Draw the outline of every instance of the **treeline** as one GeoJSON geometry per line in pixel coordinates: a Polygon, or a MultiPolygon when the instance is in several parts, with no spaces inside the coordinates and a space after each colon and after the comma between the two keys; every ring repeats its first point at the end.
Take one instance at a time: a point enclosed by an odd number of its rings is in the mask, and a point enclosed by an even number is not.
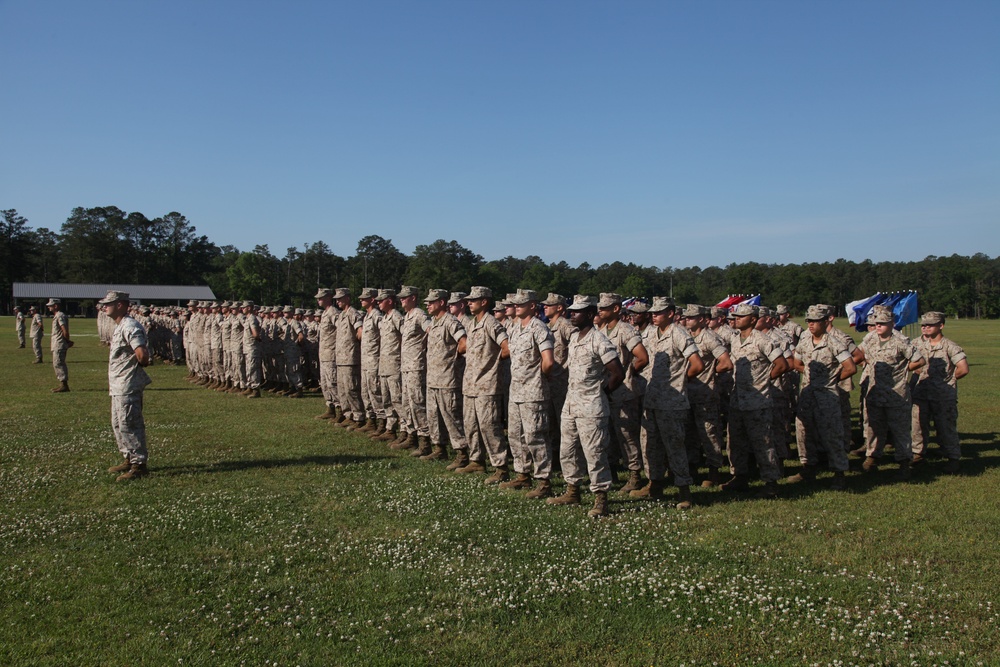
{"type": "Polygon", "coordinates": [[[879,291],[918,290],[921,310],[940,310],[953,317],[1000,318],[1000,258],[987,255],[936,257],[907,262],[844,261],[801,264],[732,263],[724,267],[651,267],[619,262],[596,266],[546,262],[536,256],[489,260],[454,241],[438,240],[403,254],[390,240],[374,235],[362,237],[351,255],[346,248],[333,249],[324,241],[288,248],[279,258],[265,244],[243,251],[228,245],[218,246],[203,235],[179,212],[153,218],[112,207],[75,208],[60,230],[34,229],[13,209],[1,211],[0,262],[4,268],[2,296],[4,312],[10,312],[12,282],[142,283],[147,284],[209,285],[220,298],[252,299],[260,303],[312,304],[316,287],[389,287],[405,284],[467,292],[473,284],[487,285],[498,295],[523,287],[566,295],[614,291],[627,296],[673,295],[678,303],[714,304],[732,293],[762,294],[764,304],[787,304],[796,314],[817,301],[841,305],[879,291]]]}

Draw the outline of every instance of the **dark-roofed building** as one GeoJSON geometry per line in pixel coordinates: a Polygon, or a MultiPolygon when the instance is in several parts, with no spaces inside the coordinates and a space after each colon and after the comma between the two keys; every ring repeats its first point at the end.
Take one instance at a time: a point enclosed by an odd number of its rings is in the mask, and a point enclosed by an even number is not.
{"type": "Polygon", "coordinates": [[[160,303],[174,305],[184,305],[190,300],[216,300],[214,293],[209,286],[115,284],[36,283],[14,282],[13,287],[13,297],[15,306],[20,302],[44,303],[50,298],[61,298],[69,314],[94,314],[80,312],[80,303],[86,301],[96,301],[102,298],[111,290],[127,292],[133,301],[141,303],[160,303]]]}

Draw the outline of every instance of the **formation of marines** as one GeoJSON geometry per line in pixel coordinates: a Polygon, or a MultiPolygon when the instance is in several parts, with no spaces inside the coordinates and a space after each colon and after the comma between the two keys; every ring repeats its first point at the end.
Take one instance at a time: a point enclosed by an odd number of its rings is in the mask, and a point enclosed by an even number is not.
{"type": "Polygon", "coordinates": [[[877,470],[890,443],[900,480],[910,479],[910,465],[923,459],[930,424],[936,428],[949,472],[958,468],[956,380],[969,371],[961,348],[941,336],[942,314],[926,313],[921,323],[926,335],[914,343],[895,330],[892,312],[879,307],[869,316],[870,332],[859,345],[833,325],[836,308],[821,303],[808,308],[805,330],[789,318],[787,309],[740,305],[731,311],[692,304],[678,308],[668,296],[623,308],[620,294],[578,295],[571,302],[560,295],[521,290],[495,301],[489,287],[475,286],[469,294],[432,289],[422,299],[416,288],[404,285],[400,290],[366,288],[360,293],[358,310],[348,288],[318,290],[316,310],[255,306],[250,302],[192,303],[183,339],[192,381],[257,398],[262,387],[297,398],[314,377],[327,409],[317,417],[427,461],[442,460],[457,474],[489,473],[484,482],[556,504],[579,504],[584,483],[594,495],[594,517],[607,514],[607,495],[619,474],[626,478],[618,490],[633,497],[660,500],[673,485],[680,509],[692,507],[692,486],[747,492],[755,476],[761,481],[757,497],[777,497],[779,483],[813,483],[824,466],[832,472],[831,489],[846,489],[849,454],[862,455],[864,472],[877,470]],[[861,368],[863,446],[852,450],[850,393],[861,368]],[[785,460],[799,458],[799,472],[786,478],[785,460]],[[566,486],[557,497],[551,481],[560,470],[566,486]]]}
{"type": "MultiPolygon", "coordinates": [[[[867,474],[882,466],[887,445],[892,445],[898,481],[909,480],[911,465],[923,461],[933,425],[949,472],[959,472],[957,381],[970,370],[963,349],[943,336],[944,314],[929,311],[921,319],[921,337],[913,342],[895,329],[893,311],[877,305],[866,320],[869,331],[860,344],[834,326],[836,307],[819,303],[808,308],[805,330],[789,318],[787,308],[740,305],[731,310],[690,304],[678,308],[668,296],[624,306],[619,294],[540,297],[526,288],[496,300],[488,287],[474,286],[468,294],[432,289],[421,299],[415,286],[399,289],[363,289],[357,310],[349,289],[319,289],[316,310],[256,305],[252,301],[189,302],[187,309],[132,306],[129,312],[148,334],[150,353],[170,363],[186,363],[190,382],[256,399],[266,390],[298,399],[312,387],[321,392],[327,409],[316,417],[427,461],[448,460],[447,469],[460,474],[488,474],[483,482],[559,505],[580,505],[584,483],[595,497],[591,517],[608,514],[608,494],[620,473],[626,480],[617,490],[637,499],[663,500],[668,486],[675,487],[678,508],[692,507],[692,486],[747,492],[759,477],[758,498],[776,498],[779,483],[813,483],[824,466],[832,472],[832,490],[846,489],[849,454],[865,458],[860,468],[867,474]],[[850,396],[855,376],[860,380],[862,445],[853,450],[850,396]],[[799,458],[799,471],[786,478],[785,460],[799,458]],[[551,481],[560,470],[565,486],[557,497],[551,481]]],[[[33,312],[31,340],[41,339],[41,318],[33,312]]],[[[110,317],[97,323],[104,342],[110,317]]],[[[59,303],[48,304],[58,317],[59,303]]]]}

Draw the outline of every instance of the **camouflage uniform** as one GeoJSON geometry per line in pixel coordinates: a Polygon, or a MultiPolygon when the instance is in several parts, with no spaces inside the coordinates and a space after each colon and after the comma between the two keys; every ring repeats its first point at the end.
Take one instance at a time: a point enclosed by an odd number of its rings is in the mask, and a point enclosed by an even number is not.
{"type": "Polygon", "coordinates": [[[117,446],[124,458],[131,464],[145,464],[148,458],[143,413],[143,390],[151,381],[132,351],[139,346],[148,346],[145,331],[135,319],[125,315],[117,325],[111,339],[108,373],[109,377],[109,394],[111,398],[111,423],[117,446]]]}
{"type": "Polygon", "coordinates": [[[340,312],[332,304],[323,310],[319,326],[319,364],[320,386],[326,405],[331,408],[340,406],[337,384],[336,351],[337,319],[340,312]]]}
{"type": "Polygon", "coordinates": [[[608,422],[611,410],[609,400],[602,387],[607,375],[606,365],[618,358],[618,353],[610,340],[594,327],[582,339],[575,331],[570,340],[567,358],[568,374],[568,389],[561,416],[560,462],[564,478],[569,485],[580,486],[589,475],[590,490],[595,493],[608,491],[612,483],[612,476],[608,460],[610,437],[608,422]]]}
{"type": "Polygon", "coordinates": [[[648,339],[652,347],[648,349],[651,367],[645,395],[641,438],[642,454],[648,477],[652,481],[660,482],[665,479],[668,467],[674,478],[674,484],[679,487],[688,486],[693,482],[690,471],[685,442],[685,425],[690,407],[687,390],[687,372],[690,366],[689,356],[698,354],[698,348],[688,331],[678,324],[670,324],[664,331],[656,327],[648,339]]]}
{"type": "MultiPolygon", "coordinates": [[[[406,417],[405,422],[409,433],[414,433],[418,436],[426,438],[429,434],[426,400],[426,379],[427,363],[426,332],[430,324],[429,318],[425,311],[415,307],[404,315],[401,331],[401,361],[403,404],[406,417]]],[[[405,288],[400,293],[400,297],[406,296],[405,288]]]]}
{"type": "Polygon", "coordinates": [[[385,419],[385,415],[379,377],[379,362],[381,338],[380,333],[380,322],[383,316],[378,307],[374,306],[365,313],[362,325],[361,356],[361,390],[366,420],[385,419]]]}
{"type": "Polygon", "coordinates": [[[25,318],[23,313],[19,308],[16,313],[15,329],[20,349],[25,347],[25,318]]]}
{"type": "Polygon", "coordinates": [[[459,343],[466,335],[465,330],[457,318],[446,311],[438,316],[430,318],[427,330],[427,374],[426,378],[427,392],[426,396],[427,418],[431,443],[438,446],[443,445],[441,425],[446,430],[452,446],[455,450],[468,450],[468,445],[462,419],[456,370],[459,343]]]}
{"type": "Polygon", "coordinates": [[[849,467],[843,444],[843,422],[841,416],[838,384],[842,365],[851,355],[841,338],[831,335],[828,330],[817,343],[810,332],[803,335],[794,351],[794,358],[804,364],[805,368],[802,378],[802,388],[797,407],[796,436],[799,459],[803,466],[818,466],[819,444],[827,456],[830,469],[834,471],[846,471],[849,467]]]}
{"type": "Polygon", "coordinates": [[[525,326],[517,319],[508,329],[511,369],[508,410],[508,425],[509,439],[514,461],[514,471],[519,474],[529,474],[539,480],[548,480],[551,474],[551,460],[547,443],[547,436],[549,432],[547,406],[549,395],[548,381],[541,369],[541,353],[554,347],[553,335],[548,327],[537,318],[533,316],[525,326]]]}
{"type": "Polygon", "coordinates": [[[508,449],[503,440],[500,410],[500,375],[502,344],[509,339],[506,330],[489,312],[482,312],[479,320],[473,317],[467,331],[466,363],[463,384],[465,398],[463,407],[464,427],[470,449],[469,456],[471,461],[484,463],[487,457],[493,466],[498,467],[506,465],[508,457],[508,449]]]}
{"type": "Polygon", "coordinates": [[[928,363],[918,371],[912,394],[912,452],[924,456],[933,420],[940,448],[945,457],[957,461],[961,456],[959,435],[957,430],[958,408],[958,394],[955,366],[966,357],[964,350],[950,339],[944,338],[936,345],[921,336],[914,343],[928,363]]]}
{"type": "Polygon", "coordinates": [[[868,385],[865,400],[867,423],[865,430],[866,456],[875,459],[881,458],[889,433],[893,437],[894,457],[897,462],[912,461],[911,436],[912,402],[908,376],[908,365],[923,358],[922,353],[911,343],[893,334],[883,342],[876,332],[871,332],[864,338],[860,347],[865,354],[868,385]]]}
{"type": "Polygon", "coordinates": [[[643,342],[637,330],[630,323],[619,321],[609,326],[601,325],[600,330],[614,345],[625,374],[624,382],[610,395],[610,424],[613,446],[617,445],[618,451],[627,469],[632,472],[642,471],[643,466],[643,456],[640,438],[640,430],[642,419],[639,410],[639,400],[633,391],[635,373],[632,366],[634,356],[632,351],[643,342]]]}
{"type": "Polygon", "coordinates": [[[40,363],[43,361],[42,350],[42,341],[44,333],[43,317],[36,311],[32,316],[29,334],[32,344],[32,349],[36,358],[36,362],[40,363]]]}
{"type": "MultiPolygon", "coordinates": [[[[284,343],[283,355],[285,360],[285,373],[288,384],[292,391],[301,391],[304,384],[302,368],[302,349],[299,341],[300,337],[304,338],[301,322],[295,318],[291,308],[286,308],[286,314],[283,339],[284,343]]],[[[301,315],[302,309],[297,309],[297,313],[301,315]]]]}
{"type": "Polygon", "coordinates": [[[380,348],[379,353],[378,370],[383,411],[386,421],[386,430],[393,431],[398,424],[401,432],[413,432],[407,420],[403,402],[401,363],[401,350],[403,318],[398,310],[392,309],[379,320],[380,348]]]}
{"type": "MultiPolygon", "coordinates": [[[[261,346],[259,338],[261,327],[260,321],[256,314],[252,311],[244,317],[244,323],[242,347],[244,354],[244,363],[247,389],[259,390],[263,382],[261,366],[261,346]],[[257,337],[253,336],[256,332],[257,337]]],[[[243,302],[247,305],[251,302],[243,302]]]]}
{"type": "Polygon", "coordinates": [[[364,418],[360,387],[360,345],[356,333],[363,325],[360,313],[352,305],[341,312],[337,320],[336,352],[337,380],[340,402],[346,416],[357,423],[364,418]]]}
{"type": "Polygon", "coordinates": [[[67,340],[63,337],[61,328],[66,328],[68,333],[68,318],[65,312],[61,310],[53,315],[50,338],[50,349],[53,360],[52,362],[57,381],[68,382],[68,369],[66,363],[66,358],[68,347],[67,340]]]}
{"type": "Polygon", "coordinates": [[[770,433],[772,422],[772,407],[769,395],[770,371],[773,362],[782,355],[782,350],[778,349],[759,331],[753,329],[745,338],[739,333],[730,339],[731,350],[730,355],[734,365],[732,394],[730,398],[728,428],[730,465],[734,475],[745,477],[749,474],[749,455],[753,453],[762,479],[767,482],[776,482],[781,476],[777,456],[770,433]]]}
{"type": "MultiPolygon", "coordinates": [[[[575,330],[566,316],[560,316],[549,320],[547,325],[552,333],[554,342],[553,353],[554,359],[558,366],[548,377],[550,393],[549,406],[550,426],[551,430],[550,441],[553,447],[559,447],[561,427],[560,423],[563,405],[566,399],[568,387],[568,372],[565,366],[568,358],[569,341],[575,330]]],[[[560,295],[550,294],[548,298],[559,304],[560,295]]]]}
{"type": "Polygon", "coordinates": [[[729,351],[719,335],[704,327],[693,339],[704,367],[697,377],[687,379],[687,392],[690,408],[688,426],[690,430],[687,436],[689,459],[697,461],[698,448],[703,452],[708,468],[719,468],[723,467],[722,448],[722,430],[720,418],[719,392],[717,386],[716,360],[729,351]]]}

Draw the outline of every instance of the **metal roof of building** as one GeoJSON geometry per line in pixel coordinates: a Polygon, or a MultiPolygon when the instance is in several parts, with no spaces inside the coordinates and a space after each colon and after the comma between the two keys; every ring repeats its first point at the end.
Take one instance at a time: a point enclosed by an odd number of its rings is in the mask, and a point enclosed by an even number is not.
{"type": "Polygon", "coordinates": [[[56,298],[82,300],[87,299],[101,299],[111,290],[127,292],[132,300],[139,301],[170,300],[215,300],[216,298],[210,287],[206,286],[154,285],[119,284],[34,283],[17,282],[13,284],[13,298],[18,299],[41,299],[56,298]]]}

